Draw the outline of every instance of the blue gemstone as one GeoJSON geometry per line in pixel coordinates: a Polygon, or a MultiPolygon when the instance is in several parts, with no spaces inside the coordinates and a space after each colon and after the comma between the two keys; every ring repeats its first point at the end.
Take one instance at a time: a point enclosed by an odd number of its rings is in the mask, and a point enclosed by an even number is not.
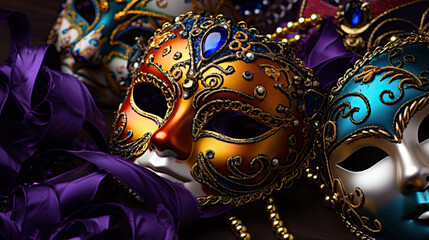
{"type": "Polygon", "coordinates": [[[203,58],[207,58],[220,49],[224,44],[227,40],[228,34],[227,30],[222,27],[215,27],[210,30],[205,36],[205,37],[202,42],[202,48],[203,58]]]}
{"type": "Polygon", "coordinates": [[[129,136],[133,133],[132,132],[131,130],[127,130],[127,136],[129,136]]]}
{"type": "Polygon", "coordinates": [[[344,4],[344,12],[346,21],[353,26],[357,26],[361,24],[362,23],[364,19],[363,12],[361,6],[361,2],[353,1],[351,1],[344,4]]]}

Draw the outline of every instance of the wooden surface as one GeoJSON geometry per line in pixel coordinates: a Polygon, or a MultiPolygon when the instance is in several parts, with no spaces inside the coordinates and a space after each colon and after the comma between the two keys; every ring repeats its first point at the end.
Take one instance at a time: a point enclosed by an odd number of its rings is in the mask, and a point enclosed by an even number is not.
{"type": "MultiPolygon", "coordinates": [[[[287,191],[277,198],[277,204],[280,210],[280,213],[289,231],[294,234],[296,240],[338,240],[355,239],[352,234],[348,231],[333,210],[326,207],[323,203],[323,196],[313,188],[302,182],[297,188],[287,191]]],[[[0,7],[4,9],[23,12],[27,15],[30,20],[32,26],[34,39],[33,42],[36,45],[45,43],[50,30],[61,7],[61,0],[0,0],[0,7]]],[[[255,203],[251,205],[240,209],[236,212],[237,216],[241,218],[248,227],[249,231],[256,240],[263,239],[274,239],[274,236],[268,224],[267,215],[264,209],[264,204],[260,203],[255,203]]],[[[235,238],[228,226],[224,216],[218,218],[203,220],[200,224],[190,227],[181,233],[181,239],[221,239],[226,240],[235,238]]],[[[6,59],[9,51],[9,38],[7,28],[3,25],[0,29],[0,55],[1,59],[6,59]]]]}

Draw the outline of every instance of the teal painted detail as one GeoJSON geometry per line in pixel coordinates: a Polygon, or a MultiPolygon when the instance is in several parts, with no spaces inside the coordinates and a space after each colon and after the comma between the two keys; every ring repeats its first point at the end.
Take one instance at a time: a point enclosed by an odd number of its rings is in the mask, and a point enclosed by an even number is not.
{"type": "Polygon", "coordinates": [[[372,219],[376,218],[381,221],[383,230],[378,234],[376,234],[376,239],[385,240],[401,240],[405,239],[410,240],[425,240],[429,239],[429,221],[418,220],[416,215],[412,214],[419,206],[428,205],[429,203],[429,191],[427,190],[422,192],[416,191],[402,195],[399,195],[390,202],[384,206],[379,208],[372,214],[368,212],[363,212],[364,214],[372,219]]]}
{"type": "Polygon", "coordinates": [[[393,126],[394,116],[403,104],[425,94],[429,94],[429,51],[428,44],[420,44],[408,45],[400,47],[403,51],[398,53],[398,55],[390,59],[392,65],[389,64],[388,58],[389,52],[381,54],[370,61],[351,78],[350,78],[340,91],[336,93],[327,110],[327,119],[336,122],[337,128],[337,137],[335,142],[341,141],[352,133],[367,127],[380,127],[394,136],[393,126]],[[355,82],[356,77],[364,71],[367,66],[375,66],[384,68],[380,72],[376,73],[373,79],[365,83],[362,80],[355,82]],[[403,85],[403,93],[401,96],[400,82],[407,78],[412,79],[403,85]],[[399,61],[403,63],[402,68],[396,68],[397,72],[393,74],[388,73],[398,65],[399,61]],[[413,77],[422,82],[421,86],[418,85],[413,77]],[[397,77],[393,77],[398,73],[403,75],[397,77]],[[387,72],[386,78],[380,81],[387,72]],[[388,91],[392,92],[390,97],[388,91]],[[395,78],[392,82],[388,81],[395,78]]]}

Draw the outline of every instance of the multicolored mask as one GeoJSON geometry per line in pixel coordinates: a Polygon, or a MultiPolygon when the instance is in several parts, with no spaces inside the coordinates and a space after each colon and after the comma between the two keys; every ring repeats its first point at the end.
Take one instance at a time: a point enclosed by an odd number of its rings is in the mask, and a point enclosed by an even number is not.
{"type": "Polygon", "coordinates": [[[287,184],[300,175],[302,169],[307,163],[304,156],[312,142],[311,128],[307,122],[321,104],[305,105],[305,100],[320,96],[313,88],[318,88],[318,82],[312,79],[311,71],[284,46],[268,40],[242,22],[236,25],[219,14],[216,18],[194,16],[189,13],[177,17],[173,25],[165,24],[146,45],[143,56],[135,64],[134,78],[125,100],[120,106],[114,125],[114,132],[111,142],[111,150],[113,154],[124,156],[138,164],[150,168],[159,175],[167,179],[181,183],[197,197],[202,205],[218,203],[240,205],[257,199],[287,184]]]}
{"type": "Polygon", "coordinates": [[[331,192],[330,199],[352,231],[365,239],[405,239],[410,240],[429,239],[429,117],[429,37],[413,35],[411,37],[387,44],[384,48],[378,48],[373,52],[368,54],[341,78],[336,86],[332,89],[324,116],[323,141],[325,176],[325,184],[331,192]]]}
{"type": "Polygon", "coordinates": [[[62,72],[73,74],[86,84],[99,106],[110,108],[116,106],[119,102],[121,90],[126,90],[130,83],[129,74],[126,63],[130,48],[135,42],[135,37],[142,36],[149,39],[157,28],[161,27],[164,22],[170,21],[177,15],[193,10],[198,12],[203,10],[210,11],[215,10],[217,1],[199,1],[177,0],[173,1],[163,0],[67,0],[50,35],[49,42],[53,43],[60,52],[62,57],[62,72]]]}

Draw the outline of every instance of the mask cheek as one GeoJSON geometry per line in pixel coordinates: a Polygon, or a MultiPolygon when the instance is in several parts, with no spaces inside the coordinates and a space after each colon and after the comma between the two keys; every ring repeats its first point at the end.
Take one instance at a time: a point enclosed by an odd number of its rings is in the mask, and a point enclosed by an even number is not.
{"type": "Polygon", "coordinates": [[[121,107],[119,111],[120,113],[114,123],[114,128],[112,136],[111,147],[111,153],[119,155],[123,155],[133,161],[144,152],[148,149],[151,136],[159,127],[154,121],[139,114],[133,111],[129,103],[130,102],[125,102],[121,107]]]}
{"type": "Polygon", "coordinates": [[[62,51],[66,48],[71,46],[76,40],[80,38],[82,33],[78,29],[77,30],[75,25],[70,22],[67,18],[63,17],[60,15],[59,20],[58,18],[57,23],[53,30],[54,31],[55,31],[57,35],[56,40],[54,43],[58,51],[62,51]]]}
{"type": "Polygon", "coordinates": [[[287,136],[286,131],[281,130],[266,139],[253,143],[231,143],[223,141],[210,137],[199,138],[193,145],[192,154],[186,162],[189,166],[192,172],[198,169],[198,173],[202,173],[203,176],[194,173],[193,175],[196,180],[213,189],[219,192],[228,192],[229,195],[242,194],[246,191],[252,191],[269,184],[277,172],[271,171],[273,167],[279,163],[283,163],[288,151],[288,147],[283,147],[287,136]]]}
{"type": "MultiPolygon", "coordinates": [[[[360,188],[364,195],[364,204],[356,210],[363,215],[378,218],[378,212],[399,196],[402,195],[398,190],[396,182],[396,168],[394,160],[390,157],[387,157],[368,169],[358,172],[353,172],[332,164],[332,162],[337,162],[330,160],[330,166],[332,173],[334,179],[339,178],[343,185],[345,194],[353,193],[356,196],[356,188],[360,188]]],[[[359,202],[353,202],[356,204],[359,202]]],[[[382,223],[381,219],[379,219],[382,223]]]]}
{"type": "Polygon", "coordinates": [[[107,65],[107,69],[108,73],[107,74],[111,76],[112,80],[115,84],[119,84],[119,86],[127,86],[126,82],[129,76],[129,72],[126,67],[127,65],[127,60],[121,57],[116,55],[112,55],[112,56],[108,61],[107,65]]]}

